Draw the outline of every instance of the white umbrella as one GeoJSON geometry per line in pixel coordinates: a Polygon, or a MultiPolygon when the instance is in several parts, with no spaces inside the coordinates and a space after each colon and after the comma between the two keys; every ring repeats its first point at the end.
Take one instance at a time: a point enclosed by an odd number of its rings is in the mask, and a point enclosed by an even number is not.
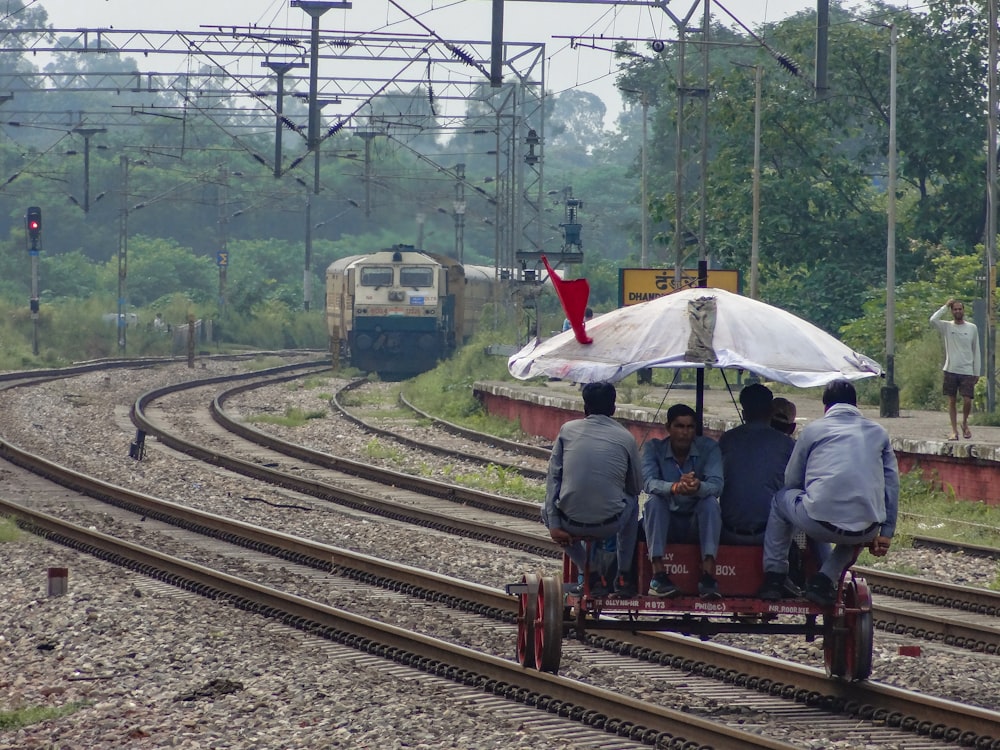
{"type": "Polygon", "coordinates": [[[779,308],[716,288],[692,288],[597,316],[587,323],[586,333],[593,338],[593,344],[580,344],[570,330],[543,341],[536,339],[508,359],[509,372],[518,379],[546,376],[577,382],[617,381],[643,368],[741,368],[766,379],[801,387],[820,386],[838,378],[856,379],[880,375],[884,372],[877,362],[853,350],[814,325],[779,308]]]}

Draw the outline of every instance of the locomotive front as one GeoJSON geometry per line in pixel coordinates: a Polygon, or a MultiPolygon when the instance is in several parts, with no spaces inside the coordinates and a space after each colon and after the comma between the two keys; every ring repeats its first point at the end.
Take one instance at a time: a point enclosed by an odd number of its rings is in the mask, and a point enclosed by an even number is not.
{"type": "Polygon", "coordinates": [[[449,268],[427,254],[399,246],[393,249],[372,254],[354,263],[350,270],[353,280],[353,327],[349,339],[352,366],[365,371],[376,372],[381,376],[408,377],[433,368],[439,360],[451,354],[455,346],[455,296],[449,293],[449,268]]]}

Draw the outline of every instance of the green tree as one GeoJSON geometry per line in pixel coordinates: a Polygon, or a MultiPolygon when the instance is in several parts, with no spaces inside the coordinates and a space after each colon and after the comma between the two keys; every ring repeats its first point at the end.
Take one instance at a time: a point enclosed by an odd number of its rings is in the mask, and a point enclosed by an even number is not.
{"type": "Polygon", "coordinates": [[[602,144],[606,106],[601,99],[592,93],[573,90],[568,90],[555,95],[546,133],[546,158],[558,158],[569,164],[585,165],[589,155],[602,144]]]}
{"type": "MultiPolygon", "coordinates": [[[[214,265],[209,258],[195,256],[191,249],[180,246],[170,240],[138,236],[131,239],[129,247],[127,286],[127,295],[131,305],[146,306],[166,294],[182,291],[195,301],[202,302],[213,298],[217,287],[215,280],[216,273],[214,265]]],[[[117,260],[113,261],[117,268],[117,260]]]]}
{"type": "MultiPolygon", "coordinates": [[[[924,336],[930,329],[928,321],[931,314],[951,297],[970,301],[981,297],[981,284],[976,278],[982,274],[983,264],[982,248],[975,254],[954,255],[942,246],[931,246],[919,249],[920,254],[931,257],[920,278],[904,282],[898,286],[895,296],[894,340],[901,349],[924,336]]],[[[885,354],[885,329],[886,297],[884,289],[871,292],[863,307],[865,315],[845,324],[841,330],[844,341],[870,356],[882,359],[885,354]]]]}
{"type": "Polygon", "coordinates": [[[899,177],[920,196],[911,219],[913,235],[937,244],[952,238],[968,248],[981,241],[985,220],[985,102],[987,14],[984,2],[969,3],[952,0],[936,0],[928,5],[928,12],[896,12],[892,17],[899,26],[897,136],[900,146],[899,177]]]}
{"type": "Polygon", "coordinates": [[[100,273],[99,267],[79,250],[54,255],[44,254],[40,256],[40,273],[41,295],[43,299],[64,298],[86,299],[92,296],[108,291],[101,288],[99,283],[100,273]]]}

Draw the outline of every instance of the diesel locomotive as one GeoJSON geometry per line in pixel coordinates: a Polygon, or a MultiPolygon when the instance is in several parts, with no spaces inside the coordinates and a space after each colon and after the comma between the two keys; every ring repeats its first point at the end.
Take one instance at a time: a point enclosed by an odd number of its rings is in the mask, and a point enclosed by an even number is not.
{"type": "Polygon", "coordinates": [[[390,248],[369,254],[350,256],[333,262],[326,271],[326,317],[333,357],[343,357],[353,367],[391,380],[410,377],[432,368],[472,336],[485,306],[493,301],[497,284],[493,267],[466,265],[442,255],[423,252],[409,245],[396,245],[390,248]]]}

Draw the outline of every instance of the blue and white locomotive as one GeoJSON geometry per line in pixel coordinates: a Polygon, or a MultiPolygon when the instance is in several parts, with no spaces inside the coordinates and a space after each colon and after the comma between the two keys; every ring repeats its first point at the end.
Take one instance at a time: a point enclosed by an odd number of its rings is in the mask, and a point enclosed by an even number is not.
{"type": "Polygon", "coordinates": [[[388,249],[365,255],[350,256],[333,262],[327,269],[327,324],[333,356],[345,356],[351,366],[389,378],[409,377],[432,368],[470,338],[486,304],[494,300],[495,276],[494,269],[480,266],[465,266],[446,256],[422,252],[409,245],[397,245],[388,249]]]}

